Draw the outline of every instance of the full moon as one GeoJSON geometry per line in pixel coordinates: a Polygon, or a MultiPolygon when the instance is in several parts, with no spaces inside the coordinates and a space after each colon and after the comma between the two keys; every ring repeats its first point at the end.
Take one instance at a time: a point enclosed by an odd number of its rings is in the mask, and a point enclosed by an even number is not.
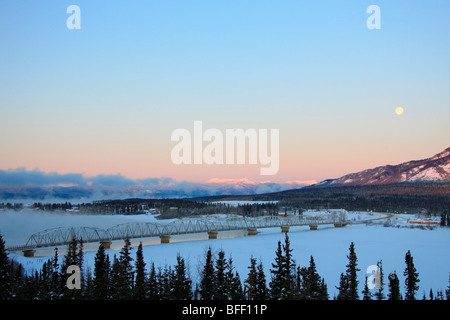
{"type": "Polygon", "coordinates": [[[395,110],[396,114],[398,115],[402,115],[404,111],[405,110],[401,107],[397,107],[395,110]]]}

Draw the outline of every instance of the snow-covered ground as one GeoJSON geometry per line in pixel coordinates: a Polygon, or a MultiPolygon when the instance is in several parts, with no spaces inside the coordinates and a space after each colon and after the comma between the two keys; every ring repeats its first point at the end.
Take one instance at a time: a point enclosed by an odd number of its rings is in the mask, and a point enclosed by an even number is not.
{"type": "MultiPolygon", "coordinates": [[[[433,227],[435,228],[412,227],[406,223],[413,215],[392,216],[389,225],[383,222],[368,224],[352,224],[342,228],[336,228],[331,225],[320,225],[317,231],[309,230],[309,227],[291,227],[289,234],[294,258],[299,266],[308,266],[310,255],[314,257],[319,274],[325,278],[331,298],[336,294],[340,273],[345,271],[350,243],[354,242],[358,259],[360,292],[362,289],[367,268],[382,259],[385,278],[385,289],[387,293],[387,275],[395,269],[400,279],[402,291],[404,291],[404,282],[403,271],[405,267],[404,257],[407,251],[411,251],[420,279],[418,297],[422,296],[424,291],[428,297],[429,289],[445,291],[448,285],[450,268],[450,228],[433,227]]],[[[249,260],[252,256],[262,261],[269,281],[271,264],[274,260],[274,254],[278,241],[284,241],[284,237],[279,228],[259,229],[257,236],[246,236],[244,232],[218,233],[222,239],[208,240],[206,234],[172,236],[170,244],[159,245],[159,239],[134,239],[132,243],[136,245],[142,240],[144,244],[144,257],[148,265],[153,261],[156,266],[175,265],[177,253],[182,255],[188,263],[191,276],[195,282],[209,246],[216,252],[222,248],[228,257],[231,256],[242,281],[247,277],[249,260]]],[[[106,228],[125,222],[140,221],[154,221],[156,217],[148,215],[131,216],[113,215],[72,215],[64,213],[47,213],[23,210],[18,212],[6,211],[0,212],[0,229],[7,246],[20,245],[25,243],[31,234],[50,228],[64,226],[92,226],[106,228]]],[[[53,250],[42,250],[32,259],[11,253],[10,257],[22,263],[29,270],[38,269],[53,254],[53,250]]],[[[86,245],[85,259],[87,267],[93,270],[97,244],[86,245]]],[[[347,213],[348,220],[356,222],[380,216],[374,213],[347,213]]],[[[116,241],[108,252],[112,258],[114,254],[118,255],[123,242],[116,241]]]]}

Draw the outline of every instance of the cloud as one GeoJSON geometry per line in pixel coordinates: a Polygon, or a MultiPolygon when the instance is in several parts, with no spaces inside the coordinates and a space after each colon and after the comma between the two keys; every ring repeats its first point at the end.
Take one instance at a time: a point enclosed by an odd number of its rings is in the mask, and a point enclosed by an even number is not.
{"type": "Polygon", "coordinates": [[[203,183],[199,182],[179,181],[169,177],[137,179],[131,179],[119,174],[111,175],[101,174],[90,178],[78,173],[61,174],[53,172],[47,173],[37,169],[29,170],[22,168],[16,169],[0,170],[0,199],[7,200],[11,199],[58,200],[67,200],[82,199],[86,201],[108,199],[141,198],[174,198],[222,195],[243,195],[274,192],[303,187],[312,183],[312,181],[288,181],[281,183],[277,183],[269,181],[257,182],[245,178],[237,179],[231,179],[213,178],[203,183]]]}
{"type": "Polygon", "coordinates": [[[46,186],[69,185],[85,185],[86,183],[85,178],[80,174],[61,174],[53,172],[47,173],[40,171],[36,169],[28,171],[24,168],[18,168],[16,169],[0,170],[0,186],[46,186]]]}

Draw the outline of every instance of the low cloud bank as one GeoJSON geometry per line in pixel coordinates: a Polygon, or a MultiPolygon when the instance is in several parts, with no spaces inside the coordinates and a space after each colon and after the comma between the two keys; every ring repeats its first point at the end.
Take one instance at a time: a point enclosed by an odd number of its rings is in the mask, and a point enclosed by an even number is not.
{"type": "Polygon", "coordinates": [[[202,183],[197,182],[181,181],[168,177],[137,179],[130,179],[119,174],[113,175],[100,175],[89,177],[76,173],[62,174],[53,172],[49,173],[38,170],[27,170],[23,168],[0,170],[0,199],[4,201],[11,200],[58,200],[89,200],[120,199],[136,197],[149,198],[174,198],[225,195],[242,195],[276,192],[291,189],[298,188],[315,183],[315,181],[288,181],[281,183],[277,183],[269,181],[257,182],[247,179],[224,179],[214,178],[202,183]]]}

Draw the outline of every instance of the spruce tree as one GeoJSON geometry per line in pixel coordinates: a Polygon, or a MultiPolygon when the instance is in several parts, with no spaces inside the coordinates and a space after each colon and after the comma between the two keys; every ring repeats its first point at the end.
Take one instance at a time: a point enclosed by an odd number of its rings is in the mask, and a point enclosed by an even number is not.
{"type": "Polygon", "coordinates": [[[213,298],[215,300],[227,300],[227,295],[229,286],[229,282],[227,270],[228,269],[227,262],[225,257],[225,253],[223,250],[219,250],[217,258],[215,262],[215,266],[214,289],[215,287],[213,298]]]}
{"type": "Polygon", "coordinates": [[[359,299],[359,295],[357,289],[359,281],[357,279],[357,272],[361,270],[357,267],[357,257],[355,251],[354,244],[355,243],[351,242],[349,250],[349,254],[347,257],[349,261],[349,262],[346,267],[347,267],[346,274],[348,281],[349,299],[352,300],[357,300],[359,299]]]}
{"type": "Polygon", "coordinates": [[[295,267],[295,262],[292,258],[292,249],[290,249],[290,242],[287,233],[285,233],[285,243],[282,247],[279,240],[276,252],[275,263],[272,264],[271,275],[271,281],[269,284],[270,294],[270,298],[274,300],[285,299],[292,299],[294,295],[295,285],[295,277],[294,273],[295,267]]]}
{"type": "Polygon", "coordinates": [[[256,291],[256,300],[266,300],[268,297],[268,289],[266,283],[266,277],[265,275],[263,265],[261,260],[257,266],[256,291]]]}
{"type": "Polygon", "coordinates": [[[24,269],[21,263],[16,262],[12,259],[10,266],[11,282],[11,286],[12,298],[19,300],[23,300],[24,299],[24,295],[23,294],[24,290],[25,278],[26,278],[24,269]]]}
{"type": "Polygon", "coordinates": [[[325,282],[324,278],[322,278],[320,288],[320,293],[318,299],[321,300],[328,300],[329,298],[328,290],[327,288],[327,284],[325,282]]]}
{"type": "Polygon", "coordinates": [[[257,300],[257,280],[256,259],[252,257],[250,259],[250,266],[248,266],[249,271],[248,274],[247,278],[245,281],[245,291],[247,300],[257,300]]]}
{"type": "Polygon", "coordinates": [[[141,241],[136,252],[136,258],[135,267],[136,273],[134,289],[134,297],[132,297],[136,300],[142,300],[146,299],[146,273],[145,269],[146,265],[144,261],[143,252],[142,242],[141,241]]]}
{"type": "Polygon", "coordinates": [[[243,300],[244,298],[244,294],[241,281],[238,272],[234,272],[233,259],[230,257],[228,261],[227,280],[228,278],[229,285],[227,293],[227,296],[229,300],[243,300]]]}
{"type": "Polygon", "coordinates": [[[158,283],[157,278],[157,274],[156,272],[154,263],[152,263],[150,268],[150,272],[147,281],[147,292],[146,294],[149,300],[158,300],[159,298],[158,283]]]}
{"type": "Polygon", "coordinates": [[[180,255],[177,255],[177,263],[175,267],[173,282],[173,289],[172,298],[176,300],[188,300],[192,299],[192,280],[189,278],[185,261],[180,255]]]}
{"type": "Polygon", "coordinates": [[[52,294],[51,300],[52,299],[57,299],[61,297],[62,290],[60,285],[61,283],[59,266],[58,259],[58,248],[55,248],[55,253],[53,259],[49,260],[50,268],[49,273],[50,271],[50,284],[49,282],[50,290],[49,290],[52,294]]]}
{"type": "Polygon", "coordinates": [[[101,243],[96,254],[94,262],[94,267],[93,290],[93,300],[105,300],[109,298],[110,278],[110,264],[109,257],[105,251],[104,245],[101,243]]]}
{"type": "Polygon", "coordinates": [[[321,278],[317,271],[316,265],[313,257],[311,254],[310,259],[310,263],[308,268],[300,269],[300,275],[302,276],[301,283],[301,289],[299,293],[302,299],[313,300],[327,300],[328,298],[327,288],[323,278],[321,278]]]}
{"type": "Polygon", "coordinates": [[[365,278],[365,282],[364,289],[362,292],[363,296],[363,300],[372,300],[372,294],[369,289],[368,286],[368,282],[367,284],[368,279],[367,275],[365,278]]]}
{"type": "Polygon", "coordinates": [[[0,233],[0,300],[8,300],[12,298],[11,285],[10,266],[8,256],[5,245],[5,240],[4,242],[3,237],[0,233]]]}
{"type": "Polygon", "coordinates": [[[285,244],[283,245],[284,257],[284,270],[285,276],[284,274],[285,279],[283,287],[281,299],[292,299],[294,295],[295,281],[294,270],[295,272],[295,262],[292,257],[292,253],[293,249],[290,248],[290,241],[287,233],[285,233],[285,244]]]}
{"type": "Polygon", "coordinates": [[[119,260],[116,255],[117,254],[114,254],[113,259],[113,261],[111,265],[110,286],[108,290],[109,292],[109,297],[113,300],[117,300],[118,298],[118,290],[119,268],[120,270],[119,260]]]}
{"type": "Polygon", "coordinates": [[[343,273],[341,273],[340,276],[339,286],[335,288],[338,289],[338,294],[336,298],[338,300],[350,300],[350,296],[349,283],[348,276],[343,273]]]}
{"type": "Polygon", "coordinates": [[[281,298],[281,294],[284,280],[283,275],[284,277],[283,270],[283,261],[284,259],[282,250],[281,241],[278,241],[277,249],[275,253],[275,263],[272,263],[272,267],[270,270],[271,276],[271,280],[269,284],[269,288],[270,292],[269,292],[271,300],[278,300],[281,298]]]}
{"type": "Polygon", "coordinates": [[[203,270],[201,275],[201,279],[199,288],[199,292],[201,299],[206,300],[212,300],[214,296],[214,291],[215,275],[212,255],[211,248],[209,248],[206,255],[206,259],[203,270]]]}
{"type": "Polygon", "coordinates": [[[406,267],[403,274],[406,278],[405,279],[405,290],[406,288],[405,296],[405,300],[415,300],[415,296],[416,292],[419,288],[420,287],[416,284],[421,281],[418,279],[419,274],[414,265],[413,258],[409,250],[408,251],[405,256],[405,259],[406,267]]]}
{"type": "Polygon", "coordinates": [[[249,270],[247,279],[245,281],[245,285],[246,299],[249,300],[256,300],[257,282],[257,280],[256,259],[252,257],[250,259],[250,265],[248,268],[249,270]]]}
{"type": "Polygon", "coordinates": [[[128,300],[132,298],[134,273],[133,272],[132,260],[130,253],[131,249],[130,246],[130,242],[127,237],[124,241],[124,245],[121,250],[118,258],[114,255],[114,260],[112,268],[112,276],[111,274],[112,284],[111,293],[114,300],[128,300]]]}
{"type": "Polygon", "coordinates": [[[92,274],[89,269],[86,273],[85,285],[84,287],[83,298],[86,300],[93,300],[94,298],[94,280],[92,276],[92,274]]]}
{"type": "Polygon", "coordinates": [[[159,270],[157,278],[159,297],[160,300],[169,300],[173,298],[172,290],[173,280],[173,272],[171,266],[169,266],[165,265],[164,268],[159,267],[159,270]]]}
{"type": "Polygon", "coordinates": [[[388,277],[388,282],[389,280],[388,287],[389,291],[388,296],[388,300],[400,300],[402,299],[400,291],[400,288],[398,276],[397,276],[395,271],[393,271],[388,277]]]}

